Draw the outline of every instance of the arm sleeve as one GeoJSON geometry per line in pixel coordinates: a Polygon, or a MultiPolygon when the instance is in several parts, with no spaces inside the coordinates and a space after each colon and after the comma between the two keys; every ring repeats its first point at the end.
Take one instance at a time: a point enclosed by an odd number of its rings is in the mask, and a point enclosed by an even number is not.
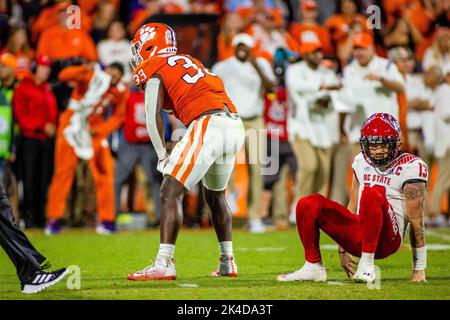
{"type": "Polygon", "coordinates": [[[166,149],[162,140],[164,137],[160,137],[157,126],[156,118],[158,103],[159,89],[161,82],[158,78],[152,78],[147,81],[145,91],[145,100],[146,122],[147,130],[155,150],[157,154],[159,159],[163,158],[167,153],[166,149]]]}

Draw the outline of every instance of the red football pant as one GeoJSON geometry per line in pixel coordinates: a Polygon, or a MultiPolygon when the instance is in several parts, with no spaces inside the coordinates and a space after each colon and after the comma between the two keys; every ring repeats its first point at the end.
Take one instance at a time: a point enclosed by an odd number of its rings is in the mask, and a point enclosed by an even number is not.
{"type": "Polygon", "coordinates": [[[319,243],[320,229],[340,245],[347,252],[360,258],[362,252],[375,253],[375,258],[382,259],[396,252],[401,244],[401,238],[395,217],[391,208],[392,218],[389,212],[389,205],[383,188],[376,187],[365,187],[362,193],[360,201],[359,215],[354,214],[345,207],[318,194],[311,195],[303,198],[297,203],[296,212],[297,229],[305,250],[305,258],[307,262],[314,263],[321,261],[321,256],[319,243]]]}

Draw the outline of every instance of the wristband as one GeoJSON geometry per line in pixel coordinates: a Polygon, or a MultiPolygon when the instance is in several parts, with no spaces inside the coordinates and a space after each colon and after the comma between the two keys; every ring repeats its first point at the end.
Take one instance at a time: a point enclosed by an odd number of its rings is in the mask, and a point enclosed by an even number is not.
{"type": "Polygon", "coordinates": [[[412,247],[413,257],[413,270],[415,271],[422,270],[426,269],[427,251],[426,246],[422,246],[424,247],[416,248],[412,247]]]}

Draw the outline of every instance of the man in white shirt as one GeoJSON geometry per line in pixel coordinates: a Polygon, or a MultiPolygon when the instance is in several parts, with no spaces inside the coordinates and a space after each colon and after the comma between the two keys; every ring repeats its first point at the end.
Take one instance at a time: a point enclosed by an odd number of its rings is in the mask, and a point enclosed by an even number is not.
{"type": "Polygon", "coordinates": [[[437,89],[435,102],[434,117],[435,136],[440,138],[435,140],[435,156],[438,160],[438,178],[433,190],[431,202],[431,216],[439,216],[442,220],[443,215],[440,215],[441,201],[444,194],[449,192],[450,188],[450,103],[450,62],[444,68],[445,78],[445,82],[437,89]]]}
{"type": "Polygon", "coordinates": [[[233,39],[233,46],[235,49],[235,55],[214,65],[212,71],[221,78],[224,83],[225,89],[236,108],[240,117],[243,121],[246,132],[245,152],[248,160],[249,176],[248,204],[249,230],[252,232],[264,232],[265,228],[261,220],[260,214],[261,210],[260,205],[260,201],[263,189],[263,182],[261,170],[261,159],[266,145],[264,129],[263,110],[264,112],[264,91],[271,91],[276,83],[276,79],[270,64],[265,58],[255,57],[250,52],[255,45],[253,38],[247,34],[237,34],[233,39]]]}
{"type": "Polygon", "coordinates": [[[343,141],[348,141],[352,145],[352,152],[355,156],[359,151],[359,137],[360,131],[365,119],[376,113],[388,113],[398,119],[398,110],[397,93],[404,91],[404,81],[402,76],[394,63],[375,54],[374,47],[374,42],[372,36],[366,33],[358,33],[352,38],[353,52],[353,61],[343,69],[343,87],[341,98],[344,103],[340,106],[346,106],[347,110],[341,110],[342,114],[340,121],[341,137],[343,141]]]}
{"type": "Polygon", "coordinates": [[[320,64],[323,58],[322,48],[320,42],[303,42],[300,49],[304,60],[288,67],[286,74],[286,84],[292,107],[292,113],[288,120],[289,132],[293,141],[294,150],[297,157],[299,170],[296,180],[297,184],[295,197],[298,199],[316,193],[327,194],[331,163],[331,158],[334,132],[329,120],[336,119],[336,114],[333,109],[333,105],[331,101],[330,91],[341,88],[336,75],[332,70],[325,67],[320,64]]]}
{"type": "Polygon", "coordinates": [[[428,75],[414,74],[415,62],[413,53],[409,49],[402,47],[395,47],[389,51],[388,56],[390,61],[395,63],[405,82],[406,114],[406,127],[401,130],[407,130],[408,143],[407,144],[408,149],[422,157],[426,162],[429,167],[431,167],[431,160],[429,156],[433,150],[431,148],[434,134],[432,125],[433,121],[432,103],[433,97],[433,93],[431,89],[433,79],[428,75]],[[428,152],[426,152],[425,145],[427,146],[428,152]],[[424,144],[424,137],[426,141],[424,144]]]}
{"type": "Polygon", "coordinates": [[[436,92],[442,80],[442,72],[439,67],[433,66],[425,71],[422,76],[412,76],[406,78],[406,93],[408,104],[408,116],[407,121],[411,139],[411,147],[417,151],[431,169],[434,156],[435,130],[434,112],[433,111],[435,104],[436,92]]]}

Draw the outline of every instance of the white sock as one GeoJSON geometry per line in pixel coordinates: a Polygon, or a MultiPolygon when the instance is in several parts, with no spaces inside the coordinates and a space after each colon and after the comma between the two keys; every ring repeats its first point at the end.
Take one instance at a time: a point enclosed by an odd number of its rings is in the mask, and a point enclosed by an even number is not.
{"type": "Polygon", "coordinates": [[[359,267],[359,266],[364,267],[373,267],[374,265],[374,253],[368,253],[362,252],[361,257],[358,264],[358,269],[359,267]]]}
{"type": "Polygon", "coordinates": [[[219,248],[220,256],[233,256],[233,248],[232,241],[221,241],[223,242],[219,242],[219,248]]]}
{"type": "Polygon", "coordinates": [[[169,244],[160,244],[159,250],[157,256],[158,257],[169,259],[173,259],[174,257],[175,245],[169,244]]]}
{"type": "Polygon", "coordinates": [[[324,267],[321,261],[320,261],[316,263],[311,263],[307,261],[305,261],[305,263],[304,267],[307,267],[305,268],[313,270],[318,269],[323,269],[324,267]]]}

